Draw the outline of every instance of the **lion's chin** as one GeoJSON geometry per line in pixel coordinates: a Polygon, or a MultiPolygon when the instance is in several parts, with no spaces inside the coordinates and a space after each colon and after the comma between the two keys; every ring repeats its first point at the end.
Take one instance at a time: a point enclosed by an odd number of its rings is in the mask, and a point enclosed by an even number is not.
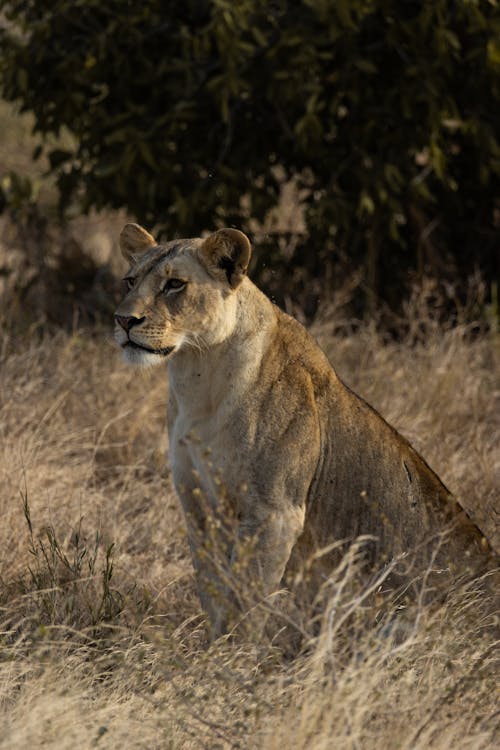
{"type": "Polygon", "coordinates": [[[122,349],[124,360],[129,364],[143,368],[145,368],[164,363],[166,359],[173,351],[175,347],[169,347],[156,351],[148,350],[137,345],[132,342],[127,342],[122,345],[122,349]]]}

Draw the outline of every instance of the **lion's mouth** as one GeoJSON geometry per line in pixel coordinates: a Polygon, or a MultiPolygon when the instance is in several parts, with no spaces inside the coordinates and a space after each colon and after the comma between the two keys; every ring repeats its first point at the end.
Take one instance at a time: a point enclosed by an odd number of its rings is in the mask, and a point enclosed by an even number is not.
{"type": "Polygon", "coordinates": [[[168,347],[156,349],[150,348],[136,343],[128,339],[122,346],[123,348],[130,347],[134,349],[142,350],[150,353],[157,354],[162,356],[166,356],[172,352],[175,347],[168,347]]]}

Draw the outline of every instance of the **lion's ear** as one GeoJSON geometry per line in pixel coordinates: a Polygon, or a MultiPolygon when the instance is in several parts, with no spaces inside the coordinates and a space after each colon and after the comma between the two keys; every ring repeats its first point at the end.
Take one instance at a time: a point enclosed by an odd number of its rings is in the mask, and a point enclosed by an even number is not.
{"type": "Polygon", "coordinates": [[[251,255],[251,246],[248,237],[241,231],[230,228],[225,228],[217,231],[205,240],[200,249],[201,255],[209,271],[214,277],[226,279],[230,286],[234,289],[240,284],[247,270],[251,255]]]}
{"type": "Polygon", "coordinates": [[[137,224],[133,223],[127,223],[124,227],[120,234],[119,243],[122,254],[127,261],[132,264],[151,247],[157,244],[153,237],[143,228],[137,224]]]}

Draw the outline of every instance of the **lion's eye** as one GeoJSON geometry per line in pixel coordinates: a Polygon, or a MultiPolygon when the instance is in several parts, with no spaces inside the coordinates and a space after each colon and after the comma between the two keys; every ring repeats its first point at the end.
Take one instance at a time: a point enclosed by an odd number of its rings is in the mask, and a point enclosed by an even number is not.
{"type": "Polygon", "coordinates": [[[187,282],[176,278],[170,278],[166,283],[163,289],[164,293],[167,293],[171,291],[175,292],[179,291],[185,287],[187,282]]]}
{"type": "Polygon", "coordinates": [[[131,277],[127,277],[123,279],[125,283],[128,291],[130,291],[134,285],[135,283],[135,279],[131,277]]]}

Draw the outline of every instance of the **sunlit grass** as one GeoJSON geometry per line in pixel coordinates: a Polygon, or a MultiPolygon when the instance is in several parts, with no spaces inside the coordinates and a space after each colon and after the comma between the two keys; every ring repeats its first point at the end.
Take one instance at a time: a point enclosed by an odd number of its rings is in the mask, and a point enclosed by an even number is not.
{"type": "MultiPolygon", "coordinates": [[[[362,592],[347,566],[335,574],[344,576],[342,590],[332,582],[314,622],[302,619],[302,643],[293,654],[282,643],[239,639],[208,643],[204,616],[196,595],[182,517],[169,477],[165,433],[166,377],[161,369],[142,374],[124,367],[105,332],[80,331],[44,337],[39,332],[20,341],[3,331],[0,370],[0,748],[40,747],[165,748],[231,747],[240,748],[492,748],[499,742],[495,685],[495,648],[491,616],[473,587],[454,593],[440,608],[417,607],[407,613],[403,630],[391,629],[390,610],[375,623],[365,613],[362,592]]],[[[444,331],[431,327],[418,343],[386,342],[368,325],[346,337],[331,332],[335,327],[318,323],[313,329],[342,377],[415,443],[494,543],[498,499],[495,476],[499,468],[499,343],[491,334],[471,336],[464,326],[444,331]]]]}

